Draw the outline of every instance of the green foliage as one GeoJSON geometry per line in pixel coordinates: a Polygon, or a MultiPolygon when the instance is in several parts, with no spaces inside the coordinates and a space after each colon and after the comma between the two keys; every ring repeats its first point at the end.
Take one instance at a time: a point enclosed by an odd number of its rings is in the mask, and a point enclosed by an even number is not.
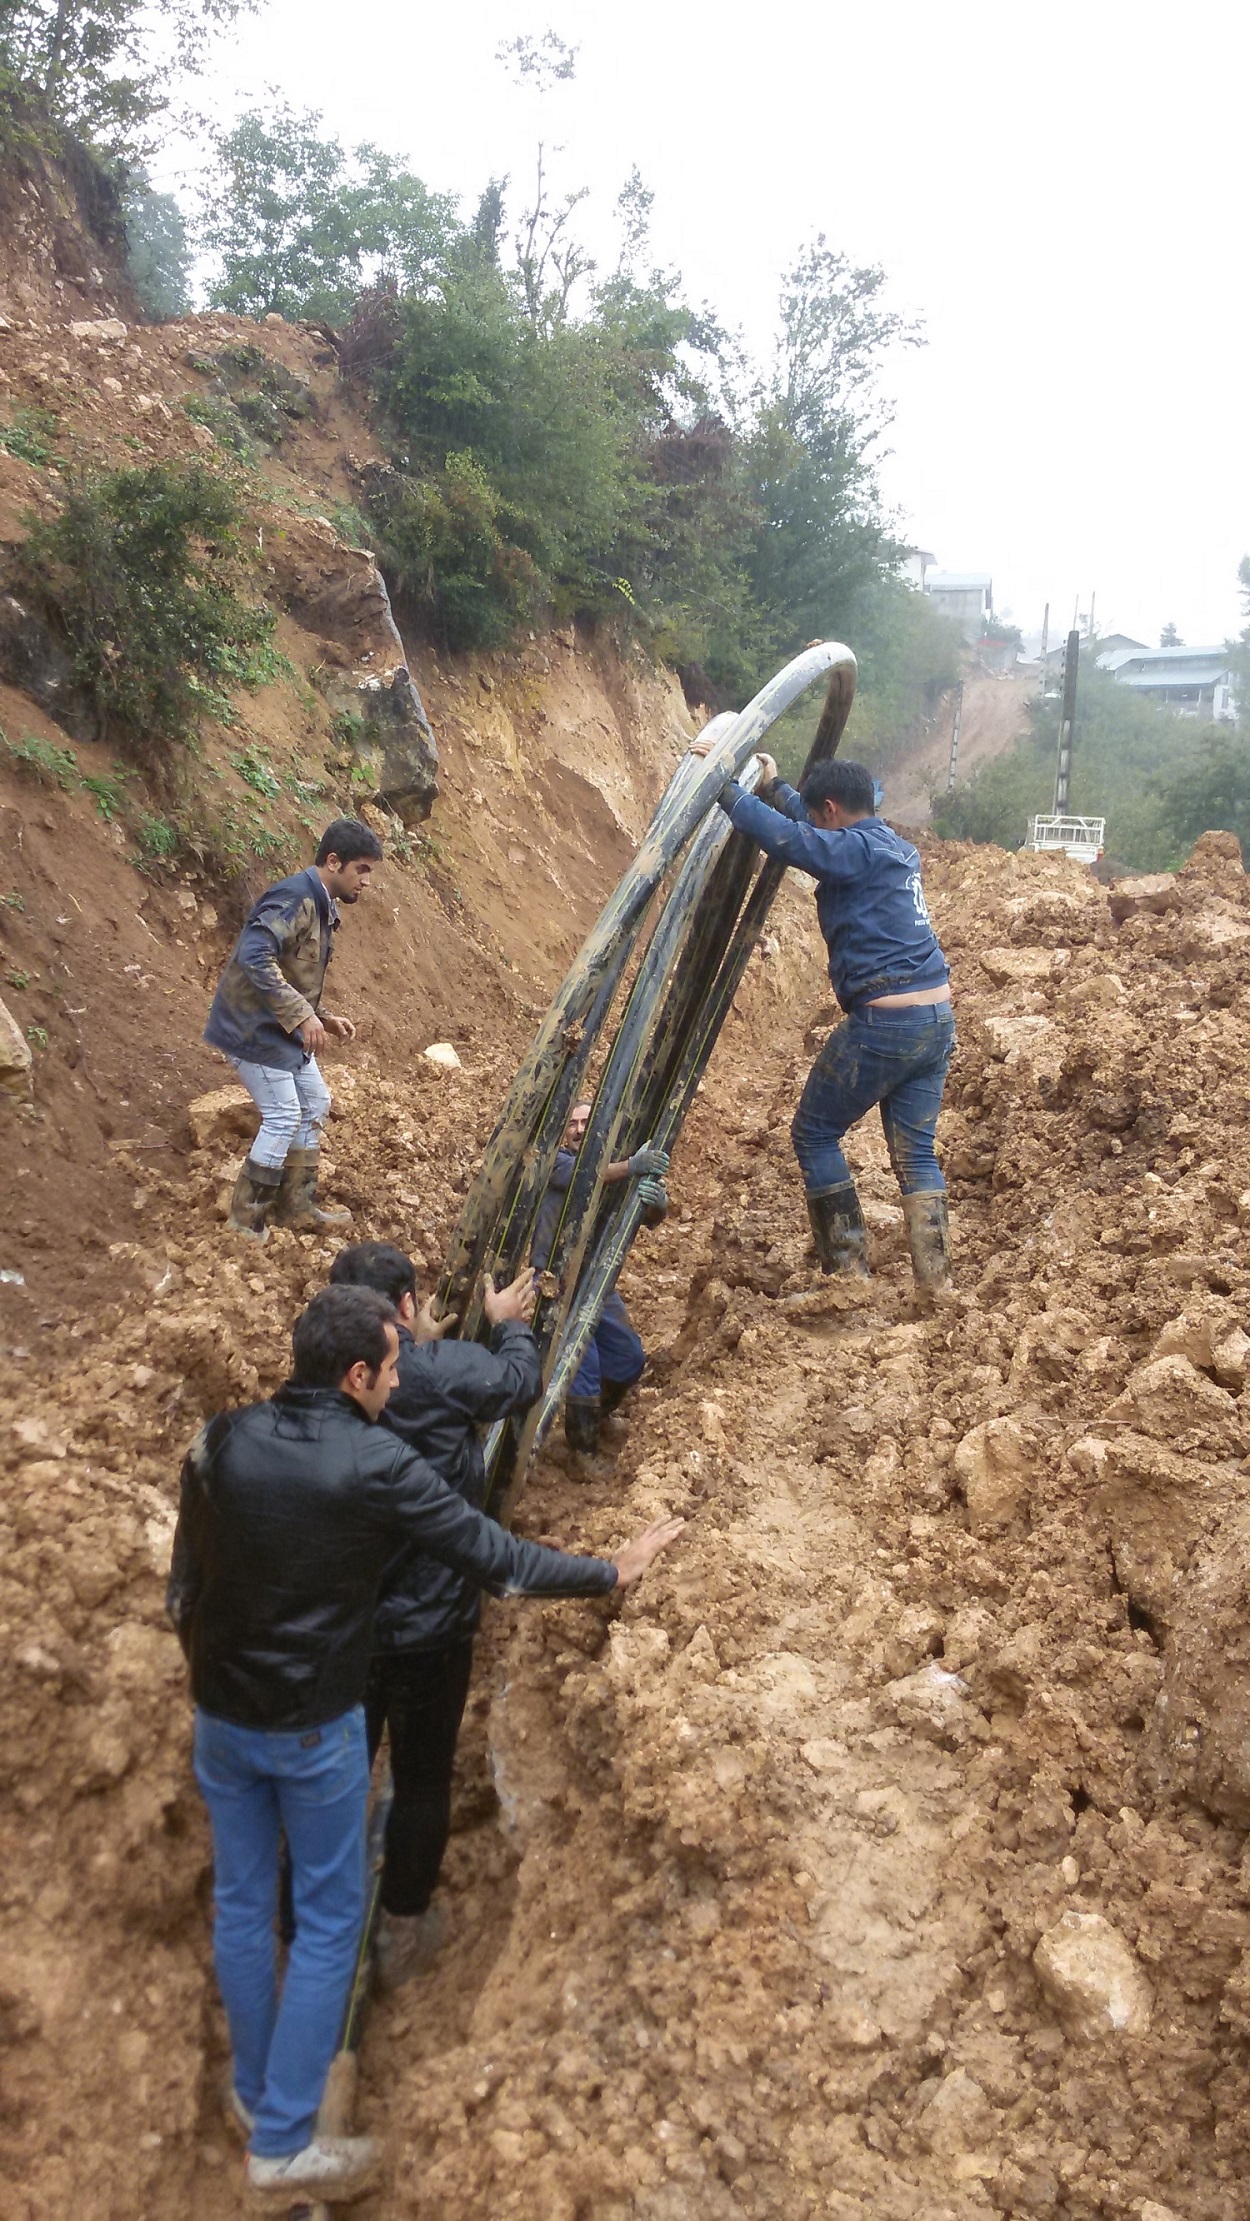
{"type": "Polygon", "coordinates": [[[386,279],[419,291],[444,266],[457,226],[451,199],[429,192],[422,182],[377,148],[362,144],[350,158],[337,140],[319,137],[320,116],[280,107],[266,117],[252,110],[215,140],[216,167],[205,190],[202,241],[222,266],[210,296],[216,305],[253,317],[275,310],[289,316],[343,322],[362,287],[386,279]]]}
{"type": "Polygon", "coordinates": [[[183,411],[191,421],[201,424],[211,431],[220,446],[246,464],[255,462],[255,450],[233,405],[227,400],[195,393],[185,396],[182,402],[183,411]]]}
{"type": "Polygon", "coordinates": [[[46,1051],[50,1043],[50,1037],[46,1028],[39,1024],[33,1023],[27,1026],[25,1030],[25,1037],[32,1047],[40,1051],[46,1051]]]}
{"type": "Polygon", "coordinates": [[[252,748],[232,757],[232,764],[239,777],[255,792],[268,799],[275,799],[281,794],[281,783],[263,750],[252,748]]]}
{"type": "Polygon", "coordinates": [[[168,321],[187,313],[190,307],[189,274],[191,255],[185,218],[174,195],[155,191],[144,177],[134,177],[124,199],[127,252],[127,271],[146,315],[153,322],[168,321]]]}
{"type": "Polygon", "coordinates": [[[17,991],[23,991],[29,987],[32,974],[18,967],[12,967],[5,974],[6,985],[17,991]]]}
{"type": "Polygon", "coordinates": [[[77,677],[94,702],[100,735],[115,730],[133,744],[190,740],[201,714],[230,719],[229,688],[264,684],[276,668],[270,645],[274,614],[242,598],[250,561],[243,537],[243,516],[235,489],[201,465],[150,465],[71,481],[57,517],[35,521],[19,560],[28,589],[52,611],[70,647],[77,677]]]}
{"type": "Polygon", "coordinates": [[[81,786],[93,795],[98,813],[105,822],[111,824],[116,822],[124,807],[126,798],[125,785],[128,774],[125,766],[115,763],[112,773],[82,777],[81,786]]]}
{"type": "Polygon", "coordinates": [[[69,791],[80,784],[76,757],[71,749],[58,747],[41,736],[31,733],[26,734],[20,742],[13,741],[0,732],[0,739],[13,762],[47,783],[56,785],[63,791],[69,791]]]}
{"type": "Polygon", "coordinates": [[[202,69],[213,36],[255,5],[257,0],[163,0],[156,10],[144,0],[7,0],[0,12],[0,94],[6,77],[12,92],[33,100],[52,123],[107,154],[123,159],[150,147],[152,122],[167,105],[176,79],[202,69]]]}
{"type": "Polygon", "coordinates": [[[147,859],[161,861],[175,857],[181,846],[181,837],[178,827],[165,817],[157,814],[148,814],[141,818],[136,828],[136,837],[143,856],[147,859]]]}
{"type": "Polygon", "coordinates": [[[37,467],[43,467],[53,460],[57,418],[52,413],[42,409],[24,409],[18,411],[9,424],[0,426],[0,447],[16,458],[37,467]]]}

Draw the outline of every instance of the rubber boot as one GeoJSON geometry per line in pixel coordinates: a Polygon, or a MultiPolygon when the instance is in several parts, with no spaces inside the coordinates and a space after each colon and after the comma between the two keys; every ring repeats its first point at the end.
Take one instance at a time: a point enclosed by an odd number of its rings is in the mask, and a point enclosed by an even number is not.
{"type": "Polygon", "coordinates": [[[262,1243],[269,1237],[266,1219],[277,1198],[281,1176],[279,1168],[259,1165],[249,1156],[238,1174],[227,1220],[227,1226],[262,1243]]]}
{"type": "Polygon", "coordinates": [[[603,1418],[608,1418],[617,1412],[619,1407],[635,1385],[636,1381],[614,1382],[605,1380],[602,1384],[600,1395],[600,1407],[603,1418]]]}
{"type": "Polygon", "coordinates": [[[569,1450],[593,1458],[599,1450],[602,1405],[600,1398],[576,1398],[568,1396],[564,1408],[564,1434],[569,1450]]]}
{"type": "Polygon", "coordinates": [[[954,1294],[951,1266],[947,1194],[941,1191],[924,1191],[902,1197],[906,1236],[911,1256],[917,1298],[923,1302],[938,1302],[954,1294]]]}
{"type": "Polygon", "coordinates": [[[271,1215],[272,1223],[297,1231],[315,1232],[351,1225],[351,1211],[341,1207],[323,1208],[317,1202],[319,1151],[315,1148],[291,1147],[283,1167],[277,1200],[271,1215]]]}
{"type": "Polygon", "coordinates": [[[868,1279],[866,1228],[854,1183],[847,1183],[822,1195],[807,1195],[808,1214],[821,1272],[868,1279]]]}

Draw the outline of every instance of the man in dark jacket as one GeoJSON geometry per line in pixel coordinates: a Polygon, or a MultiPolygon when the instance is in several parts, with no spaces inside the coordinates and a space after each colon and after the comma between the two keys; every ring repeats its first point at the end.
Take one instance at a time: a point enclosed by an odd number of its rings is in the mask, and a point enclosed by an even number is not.
{"type": "Polygon", "coordinates": [[[761,755],[762,777],[756,796],[730,780],[719,798],[732,823],[769,855],[806,872],[816,881],[817,918],[828,949],[830,980],[846,1019],[827,1039],[810,1072],[791,1129],[819,1260],[825,1272],[867,1273],[867,1241],[862,1211],[841,1144],[848,1128],[877,1104],[900,1193],[918,1295],[933,1298],[951,1288],[946,1188],[934,1149],[935,1129],[955,1040],[948,967],[925,903],[917,850],[875,815],[875,782],[865,766],[835,759],[812,768],[799,793],[779,780],[774,759],[761,755]]]}
{"type": "MultiPolygon", "coordinates": [[[[384,1984],[393,1988],[429,1964],[443,1940],[444,1918],[432,1901],[450,1831],[453,1767],[481,1608],[481,1587],[417,1548],[404,1546],[388,1568],[375,1622],[375,1650],[365,1697],[369,1758],[388,1731],[394,1798],[386,1827],[377,1964],[384,1984]]],[[[502,1291],[487,1282],[483,1306],[491,1328],[490,1346],[441,1338],[456,1324],[452,1315],[435,1324],[430,1304],[418,1311],[414,1262],[393,1243],[365,1242],[339,1250],[331,1269],[331,1284],[371,1287],[395,1306],[399,1335],[398,1384],[383,1413],[383,1423],[423,1457],[448,1486],[476,1509],[486,1500],[486,1473],[478,1426],[527,1411],[542,1391],[542,1360],[529,1324],[535,1305],[534,1275],[528,1270],[502,1291]]]]}
{"type": "Polygon", "coordinates": [[[603,1593],[636,1579],[679,1530],[680,1522],[656,1524],[611,1561],[573,1556],[517,1539],[462,1500],[394,1433],[376,1424],[395,1385],[398,1337],[393,1307],[369,1289],[336,1286],[316,1295],[293,1329],[293,1378],[271,1401],[216,1417],[200,1431],[185,1461],[167,1602],[190,1665],[195,1707],[195,1769],[212,1824],[216,1913],[213,1950],[233,2043],[233,2112],[250,2127],[249,2186],[259,2203],[275,2210],[318,2197],[337,2205],[363,2195],[376,2179],[382,2154],[372,2139],[317,2138],[315,2117],[351,1983],[365,1905],[364,1824],[369,1778],[363,1702],[381,1580],[399,1548],[413,1543],[479,1586],[551,1597],[603,1593]],[[279,1998],[273,1929],[280,1833],[290,1845],[297,1930],[279,1998]]]}
{"type": "MultiPolygon", "coordinates": [[[[622,1297],[614,1287],[604,1303],[592,1337],[564,1402],[564,1430],[569,1449],[592,1458],[599,1449],[602,1419],[615,1412],[644,1370],[647,1354],[622,1297]]],[[[552,1253],[577,1157],[591,1117],[592,1104],[587,1099],[573,1105],[538,1214],[530,1254],[536,1271],[545,1271],[552,1253]]],[[[647,1143],[628,1158],[610,1162],[601,1174],[604,1186],[638,1178],[639,1191],[648,1206],[648,1224],[660,1224],[667,1213],[668,1197],[662,1181],[669,1168],[668,1153],[647,1143]]]]}
{"type": "Polygon", "coordinates": [[[320,999],[343,904],[354,905],[367,885],[383,847],[375,832],[356,819],[338,819],[323,834],[313,866],[267,889],[248,915],[216,991],[203,1038],[227,1055],[260,1111],[262,1124],[236,1182],[228,1223],[235,1231],[266,1240],[268,1222],[310,1232],[349,1221],[348,1211],[320,1209],[317,1199],[319,1137],[332,1100],[315,1058],[328,1035],[349,1042],[356,1031],[350,1019],[319,1011],[320,999]]]}

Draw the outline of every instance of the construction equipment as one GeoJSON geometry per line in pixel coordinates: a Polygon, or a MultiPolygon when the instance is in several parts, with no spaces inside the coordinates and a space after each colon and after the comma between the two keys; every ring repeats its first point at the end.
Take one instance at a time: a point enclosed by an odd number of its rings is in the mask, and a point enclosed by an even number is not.
{"type": "Polygon", "coordinates": [[[603,1171],[646,1141],[671,1151],[785,870],[733,829],[716,801],[727,778],[756,783],[755,751],[774,721],[817,679],[828,673],[826,698],[807,765],[835,754],[854,698],[856,663],[850,648],[826,641],[804,650],[738,715],[725,714],[709,730],[717,742],[709,756],[682,759],[638,851],[552,1002],[511,1089],[453,1237],[439,1290],[440,1305],[460,1313],[462,1334],[481,1333],[480,1282],[486,1270],[511,1278],[525,1261],[562,1135],[593,1055],[607,1045],[589,1124],[567,1193],[533,1327],[544,1356],[544,1394],[524,1422],[500,1422],[487,1438],[488,1508],[506,1518],[531,1458],[555,1418],[646,1209],[634,1182],[604,1186],[603,1171]],[[614,1008],[633,958],[637,966],[618,1016],[614,1008]]]}

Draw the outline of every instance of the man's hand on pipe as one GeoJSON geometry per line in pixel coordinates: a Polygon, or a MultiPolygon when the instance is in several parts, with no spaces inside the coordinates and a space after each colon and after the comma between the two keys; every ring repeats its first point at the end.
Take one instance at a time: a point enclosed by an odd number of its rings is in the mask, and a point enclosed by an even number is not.
{"type": "Polygon", "coordinates": [[[534,1270],[528,1266],[505,1288],[497,1290],[489,1274],[484,1281],[483,1310],[491,1327],[506,1321],[518,1320],[528,1325],[533,1317],[537,1299],[534,1270]]]}

